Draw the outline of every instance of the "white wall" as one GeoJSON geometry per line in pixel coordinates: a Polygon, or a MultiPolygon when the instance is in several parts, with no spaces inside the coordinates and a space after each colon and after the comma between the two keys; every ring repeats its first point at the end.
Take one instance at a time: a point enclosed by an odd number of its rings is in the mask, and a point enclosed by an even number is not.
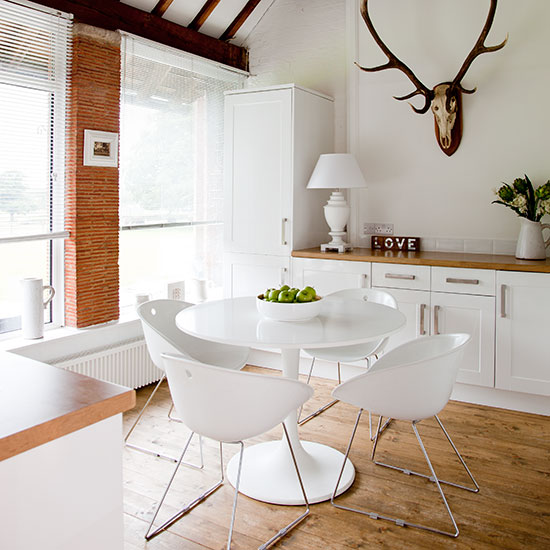
{"type": "MultiPolygon", "coordinates": [[[[359,0],[276,0],[246,41],[250,50],[251,86],[277,84],[292,81],[334,96],[336,100],[336,151],[350,150],[357,155],[369,185],[367,190],[354,193],[351,198],[356,210],[350,224],[354,243],[368,245],[357,230],[365,222],[393,222],[397,234],[432,238],[466,238],[466,245],[484,251],[511,252],[520,225],[514,212],[492,203],[494,187],[527,173],[538,186],[550,178],[550,55],[550,3],[546,0],[500,0],[487,45],[497,44],[509,33],[509,42],[502,51],[483,55],[474,61],[463,82],[466,87],[477,87],[477,93],[464,97],[464,130],[461,146],[451,158],[442,153],[435,140],[432,114],[416,115],[407,104],[391,97],[411,92],[412,84],[402,73],[393,70],[368,75],[353,66],[354,61],[373,66],[387,60],[370,36],[359,13],[359,0]]],[[[428,87],[453,78],[476,40],[486,18],[489,0],[371,0],[373,21],[388,45],[408,64],[428,87]]]]}
{"type": "MultiPolygon", "coordinates": [[[[542,0],[501,0],[486,44],[499,44],[509,32],[508,44],[498,52],[484,54],[475,60],[463,81],[466,88],[478,87],[474,95],[463,95],[464,129],[461,145],[453,156],[447,158],[436,143],[431,112],[421,115],[415,114],[405,102],[396,101],[392,96],[406,94],[415,88],[401,71],[389,70],[377,73],[367,73],[357,70],[350,74],[350,148],[358,156],[369,185],[368,190],[359,192],[357,227],[365,221],[394,223],[397,234],[418,236],[515,241],[519,226],[517,216],[507,208],[490,204],[494,198],[493,189],[526,173],[539,186],[550,177],[549,133],[550,123],[550,58],[550,2],[542,0]]],[[[375,27],[386,43],[415,73],[427,87],[453,79],[476,40],[487,16],[489,0],[393,0],[389,2],[372,0],[371,14],[375,27]]],[[[372,39],[360,15],[358,2],[350,29],[355,47],[350,59],[368,67],[384,63],[386,59],[372,39]]],[[[416,106],[423,103],[416,97],[416,106]]]]}
{"type": "Polygon", "coordinates": [[[346,47],[346,13],[345,0],[275,0],[262,19],[247,38],[245,46],[249,48],[251,77],[248,83],[249,87],[267,86],[276,84],[293,83],[325,93],[335,99],[335,152],[345,152],[347,147],[347,129],[346,125],[347,107],[346,47]]]}

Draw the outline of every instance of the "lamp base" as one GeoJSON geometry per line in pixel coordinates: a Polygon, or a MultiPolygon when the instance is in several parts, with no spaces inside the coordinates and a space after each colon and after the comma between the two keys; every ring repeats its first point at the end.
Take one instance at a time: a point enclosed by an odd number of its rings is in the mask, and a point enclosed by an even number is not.
{"type": "Polygon", "coordinates": [[[332,231],[328,233],[332,238],[331,242],[320,246],[321,252],[325,252],[331,250],[335,250],[340,253],[342,253],[348,250],[352,250],[352,246],[348,243],[344,242],[343,237],[347,236],[345,231],[332,231]]]}

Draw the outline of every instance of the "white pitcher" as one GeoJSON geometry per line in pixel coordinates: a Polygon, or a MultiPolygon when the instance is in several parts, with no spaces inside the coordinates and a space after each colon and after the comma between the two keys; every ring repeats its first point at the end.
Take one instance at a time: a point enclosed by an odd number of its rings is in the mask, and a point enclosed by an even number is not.
{"type": "Polygon", "coordinates": [[[21,280],[22,290],[22,328],[23,338],[28,339],[35,339],[43,337],[44,325],[44,311],[55,295],[55,291],[53,287],[48,285],[43,285],[43,280],[40,278],[26,278],[21,280]],[[48,294],[46,298],[44,297],[46,290],[48,294]]]}
{"type": "Polygon", "coordinates": [[[520,231],[517,242],[516,252],[515,256],[519,259],[533,260],[546,259],[546,249],[550,244],[550,236],[546,241],[543,239],[542,232],[543,229],[550,229],[550,224],[542,224],[539,222],[532,221],[522,217],[520,231]]]}

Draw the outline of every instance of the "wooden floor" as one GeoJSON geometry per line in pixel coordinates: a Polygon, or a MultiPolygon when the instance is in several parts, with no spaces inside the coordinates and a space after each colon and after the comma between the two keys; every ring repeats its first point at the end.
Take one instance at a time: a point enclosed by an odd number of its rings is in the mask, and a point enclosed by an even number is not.
{"type": "MultiPolygon", "coordinates": [[[[444,489],[460,530],[460,537],[454,539],[339,510],[326,503],[312,505],[310,516],[278,544],[278,548],[308,550],[385,548],[394,550],[411,549],[550,549],[550,418],[451,401],[440,416],[481,487],[480,493],[474,494],[451,487],[444,489]]],[[[223,549],[225,545],[234,490],[228,483],[165,532],[146,544],[143,537],[153,512],[173,469],[172,463],[125,448],[124,470],[125,549],[186,550],[223,549]]],[[[365,414],[351,454],[357,473],[354,486],[338,500],[350,506],[369,507],[385,514],[433,524],[445,530],[451,527],[434,485],[420,478],[408,476],[373,465],[369,458],[368,422],[365,414]]],[[[301,509],[269,505],[240,496],[232,546],[235,550],[256,548],[297,515],[301,509]]],[[[154,446],[163,452],[177,455],[188,432],[184,426],[166,419],[170,401],[168,390],[164,384],[132,436],[133,443],[154,446]]],[[[219,469],[216,443],[204,442],[206,468],[201,471],[181,467],[159,519],[166,519],[216,479],[219,469]]],[[[301,438],[328,444],[344,452],[357,410],[340,403],[299,429],[301,438]]],[[[410,425],[396,421],[379,442],[379,458],[422,471],[427,470],[410,425]]],[[[466,484],[468,480],[435,422],[431,419],[420,424],[420,432],[440,478],[466,484]]],[[[326,401],[335,382],[315,379],[316,393],[308,408],[326,401]]],[[[138,391],[136,408],[124,415],[127,428],[153,388],[149,387],[138,391]]],[[[255,441],[279,439],[282,430],[278,428],[255,441]]],[[[237,446],[226,446],[224,456],[226,461],[237,452],[237,446]]],[[[190,450],[190,459],[198,461],[198,443],[190,450]]],[[[250,368],[255,371],[278,374],[266,369],[250,368]]]]}

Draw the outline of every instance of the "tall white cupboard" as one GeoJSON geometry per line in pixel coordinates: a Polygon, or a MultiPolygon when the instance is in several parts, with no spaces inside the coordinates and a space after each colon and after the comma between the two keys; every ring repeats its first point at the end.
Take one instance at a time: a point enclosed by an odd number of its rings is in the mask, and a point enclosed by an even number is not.
{"type": "Polygon", "coordinates": [[[323,190],[307,190],[306,186],[320,154],[333,152],[334,142],[333,100],[326,95],[291,84],[265,88],[240,90],[226,93],[225,102],[224,228],[224,295],[228,297],[258,294],[268,287],[290,282],[290,252],[294,249],[312,247],[326,239],[329,230],[324,218],[323,209],[330,192],[323,190]]]}

